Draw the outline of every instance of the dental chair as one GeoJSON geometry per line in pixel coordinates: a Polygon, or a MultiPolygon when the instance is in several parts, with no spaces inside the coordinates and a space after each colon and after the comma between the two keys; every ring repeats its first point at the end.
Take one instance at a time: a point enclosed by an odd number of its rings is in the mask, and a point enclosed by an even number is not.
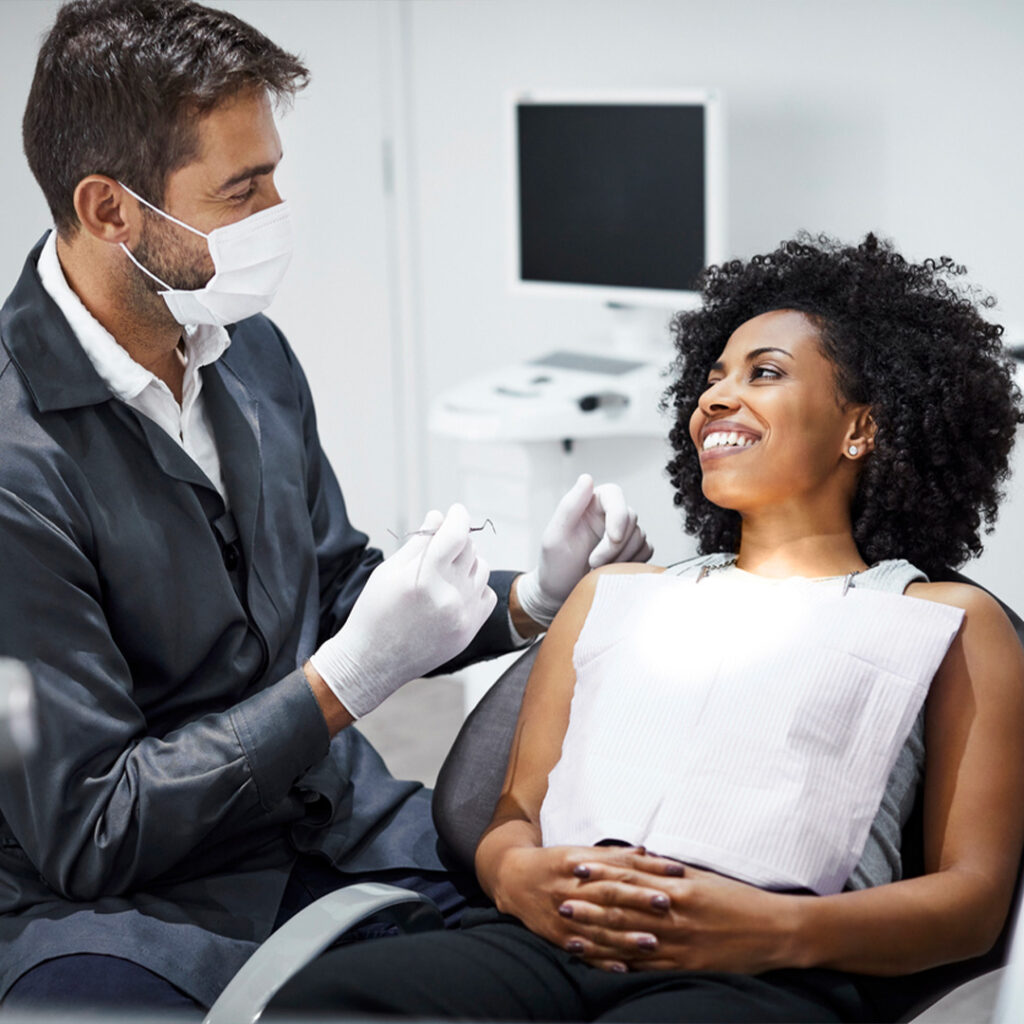
{"type": "MultiPolygon", "coordinates": [[[[258,1020],[282,988],[295,991],[315,982],[318,972],[330,972],[330,956],[321,957],[346,931],[371,917],[384,916],[406,932],[442,927],[440,914],[422,894],[376,883],[363,883],[332,892],[296,915],[277,931],[255,953],[224,990],[204,1020],[204,1024],[247,1024],[258,1020]]],[[[439,773],[433,799],[433,816],[440,839],[458,861],[472,869],[476,846],[492,814],[502,786],[508,756],[526,683],[539,646],[535,644],[502,674],[465,721],[439,773]]],[[[871,993],[886,1019],[923,1024],[949,1024],[954,1021],[990,1022],[1007,957],[1015,917],[1013,911],[993,949],[983,956],[897,978],[878,979],[871,993]]],[[[903,830],[904,872],[909,876],[923,872],[923,834],[920,804],[903,830]]],[[[1007,606],[1003,606],[1024,645],[1024,621],[1007,606]]],[[[1021,903],[1021,876],[1019,872],[1013,906],[1021,903]]],[[[943,578],[968,583],[974,582],[956,572],[943,578]]]]}

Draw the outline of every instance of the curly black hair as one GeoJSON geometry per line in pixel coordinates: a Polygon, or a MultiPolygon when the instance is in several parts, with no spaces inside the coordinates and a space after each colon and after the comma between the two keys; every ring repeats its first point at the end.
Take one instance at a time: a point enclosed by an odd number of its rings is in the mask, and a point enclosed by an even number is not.
{"type": "Polygon", "coordinates": [[[1001,343],[1002,327],[986,320],[978,310],[995,305],[992,298],[958,280],[966,270],[947,256],[914,265],[898,254],[890,243],[870,234],[855,248],[826,237],[801,234],[768,254],[708,267],[700,277],[702,308],[677,314],[671,321],[677,348],[673,381],[662,402],[676,414],[670,437],[674,455],[667,468],[688,532],[696,536],[701,553],[739,550],[740,514],[716,506],[703,495],[699,457],[689,434],[689,420],[707,383],[707,372],[739,325],[764,312],[787,308],[805,313],[817,326],[824,352],[836,366],[837,393],[848,401],[870,404],[877,429],[874,450],[864,462],[851,512],[855,540],[865,562],[904,557],[930,575],[941,575],[982,551],[981,533],[993,529],[1017,425],[1024,422],[1020,392],[1013,380],[1012,363],[1001,343]]]}

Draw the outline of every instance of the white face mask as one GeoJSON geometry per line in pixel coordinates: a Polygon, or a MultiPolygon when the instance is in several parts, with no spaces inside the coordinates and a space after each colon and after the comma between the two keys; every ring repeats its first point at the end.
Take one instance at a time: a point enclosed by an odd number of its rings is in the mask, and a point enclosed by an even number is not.
{"type": "Polygon", "coordinates": [[[164,212],[122,184],[123,188],[140,202],[172,222],[206,239],[215,273],[203,288],[191,290],[173,289],[140,263],[123,242],[120,247],[137,267],[164,288],[161,294],[175,320],[182,325],[204,324],[222,326],[237,322],[262,311],[270,305],[284,276],[292,255],[292,225],[289,205],[285,201],[206,234],[164,212]]]}

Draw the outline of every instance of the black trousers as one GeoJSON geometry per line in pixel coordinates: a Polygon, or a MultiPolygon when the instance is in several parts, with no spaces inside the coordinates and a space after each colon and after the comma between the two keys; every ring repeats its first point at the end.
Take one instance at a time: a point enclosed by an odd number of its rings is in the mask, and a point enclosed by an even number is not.
{"type": "MultiPolygon", "coordinates": [[[[124,1012],[173,1013],[178,1020],[201,1019],[204,1008],[168,981],[131,960],[131,951],[125,950],[125,958],[94,954],[72,954],[43,962],[21,976],[10,989],[0,1009],[0,1017],[12,1013],[33,1013],[64,1009],[124,1012]]],[[[428,872],[414,873],[401,869],[356,875],[344,874],[318,858],[301,855],[294,865],[278,911],[276,928],[321,896],[340,887],[362,881],[379,881],[427,894],[440,909],[448,927],[456,926],[467,902],[482,896],[473,876],[467,873],[428,872]]],[[[393,924],[371,922],[346,934],[346,943],[390,935],[395,931],[393,924]]]]}
{"type": "Polygon", "coordinates": [[[616,974],[589,967],[496,911],[467,911],[460,930],[398,937],[330,950],[289,983],[272,1003],[267,1017],[310,1011],[335,1015],[538,1021],[806,1022],[870,1021],[876,1019],[874,1007],[861,995],[854,977],[830,970],[780,970],[756,976],[735,974],[653,971],[616,974]]]}

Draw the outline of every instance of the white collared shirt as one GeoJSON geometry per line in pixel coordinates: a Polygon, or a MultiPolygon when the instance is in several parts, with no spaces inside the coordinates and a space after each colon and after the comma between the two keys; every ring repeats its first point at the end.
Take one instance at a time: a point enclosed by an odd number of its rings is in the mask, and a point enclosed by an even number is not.
{"type": "Polygon", "coordinates": [[[226,502],[227,498],[211,423],[204,405],[200,368],[216,361],[230,345],[230,338],[225,328],[203,325],[185,327],[182,331],[185,362],[181,405],[177,402],[167,384],[137,362],[89,312],[69,285],[59,262],[56,245],[57,231],[50,231],[37,263],[41,282],[68,322],[97,373],[115,396],[159,425],[199,466],[226,502]]]}

